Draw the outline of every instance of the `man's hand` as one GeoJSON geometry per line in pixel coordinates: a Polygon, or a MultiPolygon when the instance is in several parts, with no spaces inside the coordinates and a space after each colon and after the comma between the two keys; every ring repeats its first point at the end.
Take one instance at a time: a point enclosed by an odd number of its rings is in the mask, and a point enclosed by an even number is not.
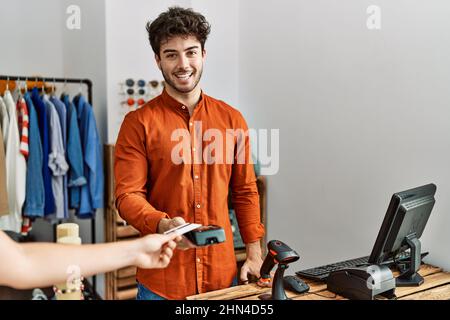
{"type": "MultiPolygon", "coordinates": [[[[162,234],[166,231],[178,226],[181,225],[185,224],[187,222],[181,217],[176,217],[172,219],[167,219],[165,218],[161,219],[158,225],[158,233],[162,234]]],[[[182,236],[182,240],[178,242],[177,247],[178,249],[185,250],[193,248],[194,248],[198,247],[186,238],[187,237],[182,236]]]]}
{"type": "Polygon", "coordinates": [[[248,274],[253,275],[260,279],[260,271],[263,261],[261,255],[260,241],[256,241],[248,244],[246,244],[246,248],[247,258],[242,267],[240,275],[240,280],[244,283],[248,283],[248,274]]]}

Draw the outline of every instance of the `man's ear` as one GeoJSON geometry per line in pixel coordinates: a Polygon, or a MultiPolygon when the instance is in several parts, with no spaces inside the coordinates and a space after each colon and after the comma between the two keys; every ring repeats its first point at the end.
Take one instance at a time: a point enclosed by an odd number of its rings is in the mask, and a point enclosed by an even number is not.
{"type": "Polygon", "coordinates": [[[207,58],[206,57],[206,49],[203,49],[202,54],[203,59],[207,58]]]}
{"type": "Polygon", "coordinates": [[[159,69],[161,70],[161,61],[160,57],[156,54],[155,55],[154,54],[155,60],[159,69]]]}

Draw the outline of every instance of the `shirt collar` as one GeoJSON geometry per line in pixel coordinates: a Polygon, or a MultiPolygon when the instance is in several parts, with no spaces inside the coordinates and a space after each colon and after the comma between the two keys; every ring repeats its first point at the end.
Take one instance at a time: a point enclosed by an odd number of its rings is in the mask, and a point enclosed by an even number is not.
{"type": "MultiPolygon", "coordinates": [[[[183,106],[185,106],[180,102],[178,101],[168,94],[166,89],[163,89],[161,96],[165,105],[166,105],[177,110],[183,110],[183,106]]],[[[204,96],[203,90],[201,90],[200,97],[200,99],[195,109],[201,107],[204,102],[204,96]]],[[[184,109],[187,113],[188,111],[186,106],[185,108],[187,109],[184,109]]]]}
{"type": "Polygon", "coordinates": [[[73,103],[77,112],[78,118],[79,119],[81,119],[84,115],[85,112],[83,111],[87,110],[88,106],[88,104],[83,95],[79,94],[73,98],[73,103]]]}

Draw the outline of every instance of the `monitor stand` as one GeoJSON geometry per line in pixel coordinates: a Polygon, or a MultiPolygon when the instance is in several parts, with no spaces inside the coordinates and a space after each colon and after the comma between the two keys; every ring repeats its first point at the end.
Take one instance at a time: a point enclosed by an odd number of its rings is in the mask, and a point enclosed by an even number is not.
{"type": "Polygon", "coordinates": [[[404,287],[417,286],[421,285],[424,281],[423,277],[417,273],[419,271],[421,263],[421,243],[417,238],[415,234],[405,237],[404,242],[410,249],[410,255],[409,268],[396,278],[396,287],[404,287]]]}

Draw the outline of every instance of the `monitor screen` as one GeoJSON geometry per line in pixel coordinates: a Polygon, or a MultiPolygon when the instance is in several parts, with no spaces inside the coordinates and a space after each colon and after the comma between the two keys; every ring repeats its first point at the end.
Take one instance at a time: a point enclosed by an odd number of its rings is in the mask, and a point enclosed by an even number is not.
{"type": "Polygon", "coordinates": [[[408,247],[405,242],[405,238],[409,237],[420,238],[427,222],[435,202],[434,196],[436,191],[436,185],[432,184],[428,184],[423,186],[393,194],[378,235],[371,254],[369,258],[369,263],[376,264],[380,264],[387,259],[395,257],[398,253],[405,251],[408,247]]]}

